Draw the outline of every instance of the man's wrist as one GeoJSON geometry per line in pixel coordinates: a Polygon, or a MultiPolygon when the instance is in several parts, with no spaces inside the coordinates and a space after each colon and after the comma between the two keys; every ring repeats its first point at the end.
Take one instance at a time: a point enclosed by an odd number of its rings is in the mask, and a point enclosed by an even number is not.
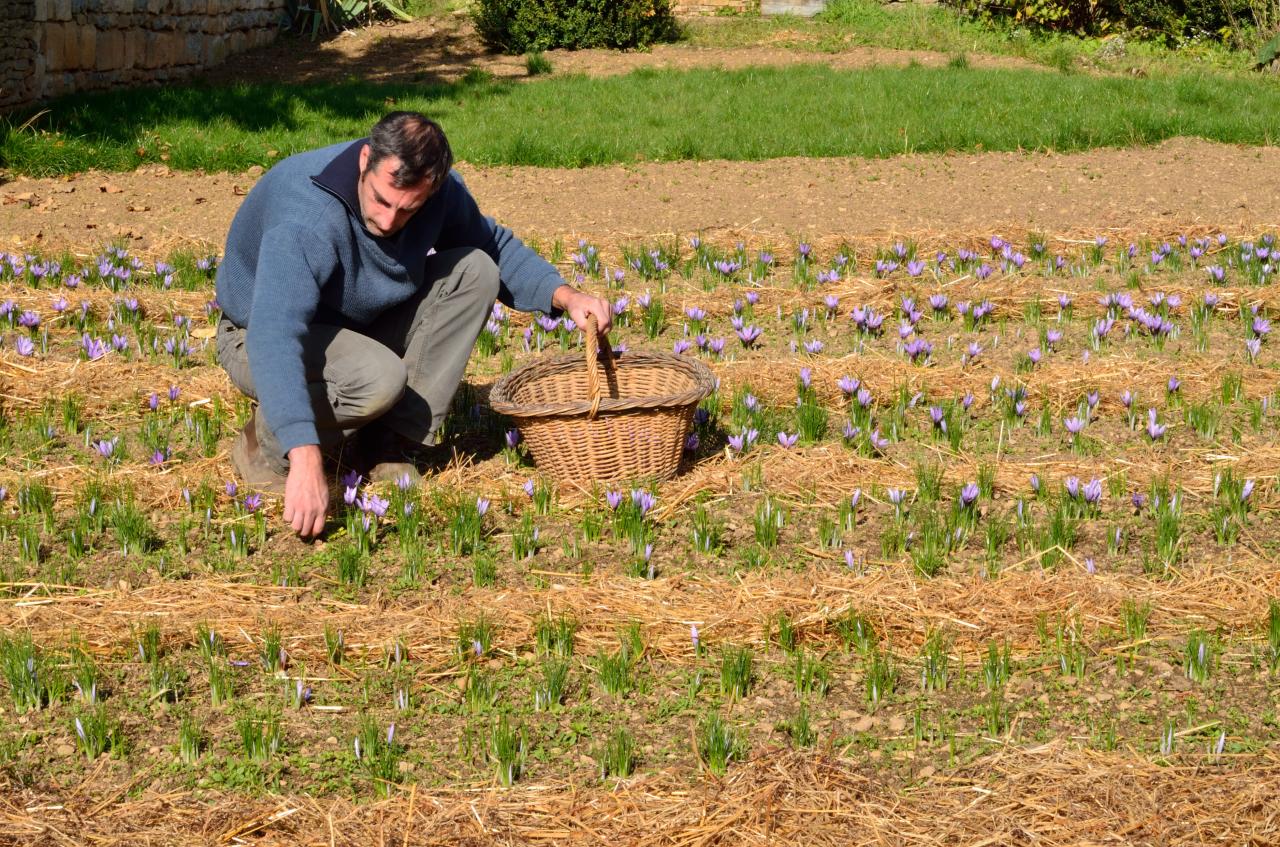
{"type": "Polygon", "coordinates": [[[566,309],[571,298],[576,293],[576,289],[566,283],[557,287],[553,292],[551,300],[553,308],[562,309],[566,309]]]}
{"type": "Polygon", "coordinates": [[[303,466],[322,466],[322,456],[319,445],[312,444],[297,446],[289,450],[288,455],[290,467],[303,466]]]}

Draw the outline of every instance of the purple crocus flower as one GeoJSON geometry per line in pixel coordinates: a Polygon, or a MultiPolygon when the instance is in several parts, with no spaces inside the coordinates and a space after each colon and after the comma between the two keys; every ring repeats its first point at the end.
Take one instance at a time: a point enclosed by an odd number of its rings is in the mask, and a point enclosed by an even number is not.
{"type": "Polygon", "coordinates": [[[262,503],[262,496],[258,493],[252,493],[244,498],[244,506],[247,511],[251,513],[256,512],[262,503]]]}
{"type": "Polygon", "coordinates": [[[860,380],[844,375],[837,381],[837,386],[844,395],[849,396],[856,394],[861,386],[860,380]]]}
{"type": "Polygon", "coordinates": [[[687,352],[692,346],[692,342],[686,339],[679,339],[673,343],[673,353],[677,355],[681,355],[687,352]]]}
{"type": "Polygon", "coordinates": [[[107,459],[111,458],[114,453],[118,438],[100,440],[93,442],[93,448],[102,458],[107,459]]]}
{"type": "Polygon", "coordinates": [[[749,325],[737,331],[736,333],[744,347],[749,348],[760,338],[762,331],[754,325],[749,325]]]}
{"type": "Polygon", "coordinates": [[[168,397],[171,402],[176,402],[180,394],[180,388],[176,385],[171,385],[168,391],[168,397]]]}
{"type": "Polygon", "coordinates": [[[620,491],[608,490],[606,493],[606,500],[609,507],[612,511],[618,509],[622,502],[623,496],[620,491]]]}
{"type": "Polygon", "coordinates": [[[1136,513],[1141,511],[1144,507],[1146,503],[1146,496],[1142,493],[1138,491],[1132,491],[1130,499],[1136,513]]]}
{"type": "Polygon", "coordinates": [[[1255,487],[1255,481],[1252,479],[1246,479],[1242,487],[1239,497],[1241,503],[1244,503],[1248,501],[1255,487]]]}
{"type": "Polygon", "coordinates": [[[651,493],[642,489],[633,489],[631,492],[631,498],[633,503],[639,510],[642,515],[647,514],[656,504],[656,497],[651,493]]]}
{"type": "Polygon", "coordinates": [[[504,436],[506,447],[513,450],[521,441],[521,434],[519,430],[515,428],[513,428],[506,431],[504,436]]]}
{"type": "Polygon", "coordinates": [[[29,357],[35,354],[35,344],[28,338],[24,336],[18,336],[15,340],[14,344],[15,352],[22,357],[29,357]]]}
{"type": "Polygon", "coordinates": [[[528,479],[523,483],[522,488],[528,497],[533,497],[535,492],[535,485],[533,479],[528,479]]]}
{"type": "Polygon", "coordinates": [[[1081,494],[1085,502],[1094,505],[1100,502],[1102,494],[1102,484],[1100,479],[1093,478],[1081,488],[1081,494]]]}
{"type": "Polygon", "coordinates": [[[1159,439],[1166,433],[1167,425],[1157,423],[1157,410],[1151,407],[1148,412],[1148,423],[1146,429],[1147,433],[1152,441],[1159,439]]]}
{"type": "Polygon", "coordinates": [[[798,440],[799,434],[790,434],[783,432],[779,432],[777,438],[781,446],[785,449],[789,449],[795,446],[798,440]]]}
{"type": "Polygon", "coordinates": [[[1080,493],[1080,482],[1077,476],[1068,476],[1064,481],[1064,487],[1068,495],[1073,499],[1078,498],[1080,493]]]}
{"type": "Polygon", "coordinates": [[[1077,416],[1074,416],[1064,419],[1064,425],[1073,438],[1082,432],[1086,425],[1086,421],[1077,416]]]}
{"type": "Polygon", "coordinates": [[[480,517],[483,517],[487,512],[490,505],[490,501],[483,497],[478,497],[476,501],[476,509],[480,517]]]}
{"type": "Polygon", "coordinates": [[[969,482],[961,489],[960,496],[962,506],[966,508],[972,506],[979,496],[979,488],[975,483],[969,482]]]}
{"type": "Polygon", "coordinates": [[[803,388],[807,389],[811,387],[812,375],[812,370],[808,367],[801,367],[799,374],[799,379],[803,388]]]}

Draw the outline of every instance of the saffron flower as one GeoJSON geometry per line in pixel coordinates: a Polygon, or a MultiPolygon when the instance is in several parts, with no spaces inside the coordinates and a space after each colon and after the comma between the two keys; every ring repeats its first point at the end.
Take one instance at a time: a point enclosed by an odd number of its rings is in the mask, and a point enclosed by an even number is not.
{"type": "Polygon", "coordinates": [[[1167,425],[1157,423],[1157,410],[1151,407],[1148,411],[1148,423],[1146,429],[1148,435],[1152,441],[1160,439],[1166,433],[1167,425]]]}

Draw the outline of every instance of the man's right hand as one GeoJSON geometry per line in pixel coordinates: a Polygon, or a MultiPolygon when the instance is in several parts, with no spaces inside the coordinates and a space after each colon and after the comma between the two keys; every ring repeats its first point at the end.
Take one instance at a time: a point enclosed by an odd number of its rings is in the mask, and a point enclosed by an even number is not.
{"type": "Polygon", "coordinates": [[[289,451],[289,470],[285,486],[284,519],[301,537],[308,538],[318,536],[324,527],[329,499],[328,486],[324,471],[322,455],[318,445],[302,445],[289,451]]]}

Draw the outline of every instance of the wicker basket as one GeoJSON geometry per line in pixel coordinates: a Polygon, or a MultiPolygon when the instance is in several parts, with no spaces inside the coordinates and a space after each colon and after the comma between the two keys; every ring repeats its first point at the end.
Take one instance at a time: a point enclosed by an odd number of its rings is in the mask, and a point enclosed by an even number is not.
{"type": "Polygon", "coordinates": [[[514,418],[538,467],[558,480],[605,481],[645,477],[666,478],[675,475],[697,404],[716,388],[711,370],[698,360],[671,354],[629,352],[614,356],[608,345],[599,346],[594,317],[585,328],[586,354],[553,357],[534,362],[500,379],[490,392],[490,406],[496,411],[514,418]]]}

